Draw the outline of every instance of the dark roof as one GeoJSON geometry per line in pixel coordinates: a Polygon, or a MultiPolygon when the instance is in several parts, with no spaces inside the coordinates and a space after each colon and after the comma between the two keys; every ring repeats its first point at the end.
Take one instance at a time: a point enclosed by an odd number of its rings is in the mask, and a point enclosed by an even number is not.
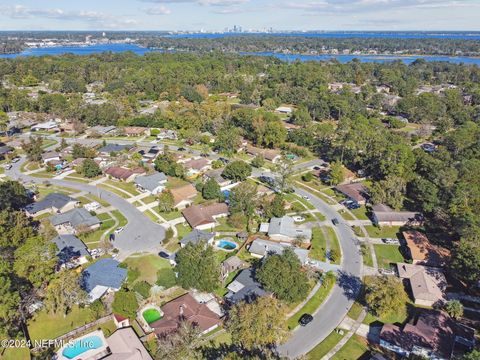
{"type": "Polygon", "coordinates": [[[4,155],[9,153],[12,152],[13,149],[11,147],[7,146],[0,146],[0,155],[4,155]]]}
{"type": "Polygon", "coordinates": [[[58,193],[50,193],[42,200],[31,204],[26,207],[26,209],[29,213],[34,214],[41,211],[48,209],[61,209],[71,201],[77,202],[77,200],[68,196],[64,194],[58,193]]]}
{"type": "Polygon", "coordinates": [[[217,203],[205,206],[200,205],[194,206],[189,207],[182,211],[182,213],[186,220],[192,228],[203,225],[215,222],[214,217],[226,214],[228,214],[228,206],[224,203],[217,203]]]}
{"type": "Polygon", "coordinates": [[[242,301],[250,302],[256,299],[256,298],[264,296],[268,294],[262,287],[262,286],[255,278],[255,270],[256,269],[252,268],[241,270],[232,283],[228,284],[229,293],[224,297],[231,303],[236,303],[242,301]]]}
{"type": "Polygon", "coordinates": [[[126,149],[130,149],[131,147],[130,145],[126,145],[116,144],[111,143],[99,149],[100,154],[101,153],[105,153],[120,152],[126,149]]]}
{"type": "Polygon", "coordinates": [[[359,202],[364,202],[366,201],[367,189],[362,183],[351,183],[353,184],[336,185],[335,189],[348,197],[353,200],[359,202]]]}
{"type": "Polygon", "coordinates": [[[66,263],[72,259],[79,257],[86,256],[90,255],[88,251],[86,246],[80,239],[73,235],[60,235],[51,240],[56,244],[58,250],[57,255],[59,258],[60,263],[66,263]]]}
{"type": "Polygon", "coordinates": [[[103,286],[116,289],[120,288],[127,275],[127,269],[119,267],[119,262],[113,259],[105,258],[106,259],[101,259],[87,268],[82,273],[82,287],[85,291],[90,292],[97,286],[103,286]]]}
{"type": "Polygon", "coordinates": [[[215,236],[215,234],[196,229],[194,229],[180,241],[181,244],[186,245],[189,243],[197,244],[203,241],[207,242],[207,241],[215,236]]]}
{"type": "Polygon", "coordinates": [[[68,223],[75,228],[82,225],[87,226],[92,226],[100,223],[100,221],[97,217],[92,215],[84,208],[77,208],[66,212],[62,214],[58,214],[50,217],[51,224],[55,226],[63,224],[68,223]]]}

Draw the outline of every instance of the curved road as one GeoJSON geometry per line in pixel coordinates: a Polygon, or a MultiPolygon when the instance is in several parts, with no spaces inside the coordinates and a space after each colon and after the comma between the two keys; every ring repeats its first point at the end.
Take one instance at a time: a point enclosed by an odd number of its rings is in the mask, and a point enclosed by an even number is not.
{"type": "Polygon", "coordinates": [[[334,227],[341,246],[342,258],[341,269],[338,274],[337,282],[326,301],[320,307],[314,315],[313,321],[304,327],[298,327],[286,343],[278,347],[278,352],[283,356],[294,358],[298,357],[307,353],[326,338],[341,322],[352,305],[360,289],[361,285],[362,259],[358,242],[353,232],[350,227],[343,219],[340,214],[322,200],[308,192],[299,188],[295,188],[295,192],[301,196],[308,196],[312,205],[326,216],[327,220],[331,220],[335,218],[339,219],[339,224],[334,227]]]}
{"type": "Polygon", "coordinates": [[[99,197],[109,203],[113,207],[118,210],[127,218],[128,222],[123,231],[116,235],[114,246],[120,250],[122,256],[129,255],[136,252],[152,252],[162,250],[161,242],[165,237],[165,229],[160,225],[153,222],[131,204],[124,199],[108,191],[95,186],[66,180],[37,178],[22,173],[20,170],[21,165],[26,161],[23,157],[19,162],[12,164],[12,168],[4,173],[9,177],[16,180],[40,184],[47,181],[54,185],[71,188],[83,192],[90,193],[99,197]]]}

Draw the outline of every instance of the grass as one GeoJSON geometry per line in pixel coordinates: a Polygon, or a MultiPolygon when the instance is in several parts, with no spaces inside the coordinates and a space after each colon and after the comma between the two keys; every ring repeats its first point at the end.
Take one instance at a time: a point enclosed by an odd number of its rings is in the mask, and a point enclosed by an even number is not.
{"type": "Polygon", "coordinates": [[[404,258],[400,251],[400,246],[377,244],[373,244],[377,258],[378,266],[382,268],[390,268],[390,263],[404,262],[404,258]]]}
{"type": "Polygon", "coordinates": [[[102,220],[102,223],[99,229],[96,230],[91,232],[79,235],[79,238],[90,248],[95,248],[96,246],[95,245],[99,243],[102,237],[106,230],[111,229],[115,224],[115,220],[109,217],[108,219],[102,220]]]}
{"type": "Polygon", "coordinates": [[[348,221],[353,220],[355,220],[355,217],[347,211],[343,209],[342,209],[338,211],[340,215],[341,215],[343,219],[348,221]]]}
{"type": "Polygon", "coordinates": [[[124,192],[116,188],[100,183],[101,184],[95,185],[103,189],[113,193],[125,199],[128,199],[132,197],[132,195],[127,194],[124,192]]]}
{"type": "MultiPolygon", "coordinates": [[[[157,272],[162,269],[170,269],[171,267],[169,261],[161,258],[157,255],[150,254],[149,255],[134,257],[133,256],[126,259],[122,264],[126,265],[130,269],[137,269],[140,275],[135,281],[146,281],[151,284],[154,284],[157,280],[157,272]]],[[[134,281],[129,285],[132,285],[134,281]]]]}
{"type": "Polygon", "coordinates": [[[112,214],[118,221],[118,227],[124,227],[128,222],[127,218],[119,211],[118,210],[114,210],[113,212],[112,210],[112,214]]]}
{"type": "Polygon", "coordinates": [[[329,244],[330,251],[334,251],[338,254],[338,258],[331,262],[335,264],[340,264],[341,262],[341,251],[339,241],[335,232],[333,228],[329,226],[325,226],[324,228],[327,234],[327,237],[330,239],[329,244]]]}
{"type": "Polygon", "coordinates": [[[116,181],[112,180],[109,179],[104,182],[105,185],[115,187],[117,188],[125,191],[133,196],[135,196],[140,195],[140,194],[133,183],[129,183],[120,181],[116,181]]]}
{"type": "Polygon", "coordinates": [[[359,207],[361,208],[350,210],[354,215],[357,219],[362,220],[369,220],[369,218],[367,215],[367,208],[364,206],[359,207]]]}
{"type": "Polygon", "coordinates": [[[177,224],[176,227],[178,235],[177,236],[178,240],[180,240],[185,236],[189,234],[192,230],[188,224],[184,223],[186,224],[177,224]]]}
{"type": "Polygon", "coordinates": [[[221,298],[223,298],[229,291],[227,288],[227,287],[233,280],[241,270],[237,270],[228,274],[227,278],[223,281],[223,286],[220,287],[215,290],[214,293],[221,298]]]}
{"type": "Polygon", "coordinates": [[[321,343],[316,346],[306,355],[309,360],[317,360],[323,358],[335,345],[339,343],[344,336],[334,331],[328,335],[321,343]]]}
{"type": "Polygon", "coordinates": [[[363,264],[370,267],[373,267],[373,259],[372,254],[370,249],[367,245],[363,244],[362,243],[362,248],[363,264]]]}
{"type": "Polygon", "coordinates": [[[347,314],[347,316],[354,320],[357,320],[361,313],[363,309],[363,306],[359,303],[356,300],[350,309],[347,314]]]}
{"type": "Polygon", "coordinates": [[[2,354],[0,350],[0,358],[3,360],[24,360],[31,359],[30,352],[28,348],[27,347],[23,348],[15,348],[11,347],[13,348],[7,348],[3,354],[2,354]]]}
{"type": "Polygon", "coordinates": [[[363,359],[369,351],[367,340],[357,335],[353,335],[347,342],[331,359],[335,360],[363,359]]]}
{"type": "Polygon", "coordinates": [[[171,212],[157,212],[160,216],[167,220],[167,221],[176,219],[182,216],[181,212],[179,211],[173,211],[171,212]]]}
{"type": "Polygon", "coordinates": [[[327,197],[324,193],[317,190],[313,190],[299,182],[295,183],[298,187],[303,189],[311,193],[317,197],[321,199],[327,203],[331,205],[333,205],[337,204],[337,202],[327,197]]]}
{"type": "Polygon", "coordinates": [[[407,309],[412,307],[408,301],[405,305],[405,309],[397,309],[393,310],[389,313],[381,317],[377,317],[372,314],[368,311],[363,323],[368,325],[373,324],[384,323],[401,324],[405,323],[408,318],[408,313],[407,309]]]}
{"type": "Polygon", "coordinates": [[[241,229],[233,227],[227,223],[227,218],[221,218],[216,221],[220,224],[214,228],[214,231],[221,232],[237,232],[241,230],[241,229]]]}
{"type": "Polygon", "coordinates": [[[325,261],[326,259],[326,239],[324,234],[321,228],[313,228],[312,231],[312,235],[311,248],[309,253],[309,257],[316,260],[325,261]]]}
{"type": "Polygon", "coordinates": [[[189,184],[188,182],[182,179],[175,177],[168,177],[168,179],[166,187],[170,189],[174,189],[189,184]]]}
{"type": "Polygon", "coordinates": [[[378,228],[378,227],[371,225],[369,225],[364,227],[367,231],[370,237],[377,238],[397,238],[397,234],[398,234],[400,230],[400,226],[386,227],[378,228]]]}
{"type": "Polygon", "coordinates": [[[287,322],[289,329],[294,329],[298,324],[298,322],[301,316],[306,313],[313,314],[325,300],[329,294],[333,287],[336,281],[336,277],[334,275],[327,274],[324,278],[321,286],[308,302],[296,313],[291,317],[289,318],[287,322]]]}

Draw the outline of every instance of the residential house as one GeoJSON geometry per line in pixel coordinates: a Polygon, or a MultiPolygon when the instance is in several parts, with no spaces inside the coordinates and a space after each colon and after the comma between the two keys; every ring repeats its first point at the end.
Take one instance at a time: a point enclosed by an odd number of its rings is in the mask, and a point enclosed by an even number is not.
{"type": "Polygon", "coordinates": [[[412,355],[417,355],[421,357],[436,360],[446,360],[451,359],[456,355],[455,352],[461,349],[472,349],[475,343],[474,330],[460,324],[443,312],[434,310],[423,310],[420,314],[402,328],[393,324],[384,324],[380,333],[380,345],[385,348],[398,354],[405,357],[412,355]]]}
{"type": "Polygon", "coordinates": [[[230,273],[237,271],[246,267],[247,265],[246,263],[236,256],[231,256],[222,262],[221,267],[221,272],[222,280],[226,279],[230,273]]]}
{"type": "Polygon", "coordinates": [[[277,113],[291,115],[293,111],[292,107],[286,106],[281,106],[275,109],[275,110],[277,113]]]}
{"type": "Polygon", "coordinates": [[[214,312],[205,304],[198,302],[189,292],[167,303],[161,307],[164,316],[160,319],[148,325],[154,330],[155,334],[160,337],[167,336],[178,329],[182,321],[185,321],[190,324],[197,327],[200,330],[201,334],[205,334],[217,328],[221,323],[220,316],[214,312]]]}
{"type": "Polygon", "coordinates": [[[133,147],[130,145],[124,145],[118,144],[110,143],[98,149],[99,156],[104,157],[110,157],[112,153],[118,153],[129,150],[133,147]]]}
{"type": "Polygon", "coordinates": [[[130,326],[130,322],[128,318],[118,314],[113,313],[115,314],[111,315],[113,316],[113,320],[117,329],[121,328],[128,327],[130,326]]]}
{"type": "Polygon", "coordinates": [[[193,159],[187,161],[183,163],[184,169],[185,167],[187,177],[195,177],[211,169],[211,161],[203,157],[199,158],[193,159]]]}
{"type": "Polygon", "coordinates": [[[270,238],[274,240],[282,241],[291,242],[295,240],[300,240],[307,243],[311,241],[312,237],[312,233],[311,229],[303,228],[296,225],[293,218],[289,216],[285,216],[281,218],[272,218],[268,225],[268,229],[267,233],[270,238]]]}
{"type": "Polygon", "coordinates": [[[0,146],[0,160],[6,159],[5,158],[5,157],[13,152],[13,149],[11,147],[7,146],[0,146]]]}
{"type": "Polygon", "coordinates": [[[222,177],[223,169],[217,169],[208,171],[203,175],[203,179],[205,182],[211,179],[215,180],[222,190],[232,184],[232,181],[223,177],[223,175],[222,177]]]}
{"type": "Polygon", "coordinates": [[[145,192],[151,195],[156,195],[160,193],[165,189],[166,185],[168,179],[164,173],[156,172],[150,175],[137,176],[134,181],[135,184],[138,190],[142,192],[145,192]]]}
{"type": "Polygon", "coordinates": [[[42,154],[42,160],[44,164],[52,163],[53,162],[57,162],[61,161],[61,157],[59,153],[57,152],[51,151],[42,154]]]}
{"type": "Polygon", "coordinates": [[[180,244],[182,248],[186,246],[187,244],[191,243],[195,245],[200,244],[198,243],[204,242],[209,245],[213,245],[213,243],[215,235],[214,233],[210,233],[197,229],[193,229],[190,233],[185,236],[180,240],[180,244]]]}
{"type": "Polygon", "coordinates": [[[450,253],[447,249],[431,244],[426,235],[418,231],[404,231],[402,234],[405,240],[409,255],[413,263],[417,264],[433,266],[444,266],[450,257],[450,253]]]}
{"type": "Polygon", "coordinates": [[[228,208],[227,204],[223,203],[217,203],[205,206],[202,205],[192,206],[182,211],[182,214],[191,227],[194,229],[204,230],[214,228],[217,224],[217,219],[228,215],[228,208]]]}
{"type": "Polygon", "coordinates": [[[142,161],[146,163],[152,163],[158,156],[161,152],[161,151],[157,146],[153,146],[147,149],[143,149],[138,152],[141,156],[142,154],[142,161]]]}
{"type": "Polygon", "coordinates": [[[58,250],[57,255],[59,259],[59,265],[64,266],[68,268],[79,266],[88,262],[87,258],[90,254],[87,249],[86,245],[80,239],[73,235],[67,234],[65,235],[59,235],[55,237],[52,241],[56,246],[58,250]]]}
{"type": "Polygon", "coordinates": [[[255,272],[254,268],[249,268],[241,271],[239,273],[231,283],[226,287],[229,291],[225,297],[225,298],[229,303],[234,304],[244,301],[248,303],[254,301],[256,298],[270,295],[255,278],[255,272]]]}
{"type": "Polygon", "coordinates": [[[137,137],[141,136],[148,135],[149,129],[144,127],[129,126],[123,128],[123,133],[128,137],[137,137]]]}
{"type": "Polygon", "coordinates": [[[403,226],[408,224],[413,226],[417,225],[421,225],[423,222],[423,216],[419,213],[415,212],[403,211],[396,211],[392,209],[388,206],[383,204],[377,204],[372,207],[373,213],[373,221],[376,225],[381,226],[403,226]]]}
{"type": "Polygon", "coordinates": [[[113,166],[105,170],[105,174],[117,180],[121,181],[130,182],[134,181],[137,176],[146,172],[145,169],[141,168],[130,169],[122,167],[113,166]]]}
{"type": "Polygon", "coordinates": [[[58,122],[54,120],[50,120],[45,122],[34,125],[31,127],[31,131],[59,131],[59,122],[58,122]]]}
{"type": "Polygon", "coordinates": [[[39,216],[48,213],[64,213],[73,209],[79,204],[78,200],[64,194],[58,193],[49,193],[43,200],[27,205],[25,209],[27,215],[32,216],[39,216]]]}
{"type": "Polygon", "coordinates": [[[97,217],[92,215],[84,208],[76,208],[61,214],[54,215],[50,217],[50,221],[55,228],[59,234],[75,234],[81,232],[92,231],[97,229],[101,226],[101,221],[97,217]]]}
{"type": "Polygon", "coordinates": [[[171,189],[172,194],[174,198],[174,207],[178,209],[182,209],[192,204],[194,199],[197,195],[197,191],[192,184],[188,184],[177,188],[171,189]]]}
{"type": "Polygon", "coordinates": [[[75,134],[77,131],[77,127],[76,129],[75,123],[69,121],[65,121],[60,124],[60,130],[65,133],[70,134],[75,134]]]}
{"type": "Polygon", "coordinates": [[[160,131],[161,132],[157,135],[157,139],[160,140],[176,140],[178,139],[177,132],[174,130],[164,129],[160,131]]]}
{"type": "Polygon", "coordinates": [[[114,259],[108,258],[104,258],[87,267],[82,273],[81,280],[81,286],[88,294],[89,301],[92,302],[101,297],[107,292],[118,291],[122,285],[127,276],[127,269],[119,267],[120,263],[114,259]]]}
{"type": "Polygon", "coordinates": [[[248,249],[252,256],[258,258],[262,258],[268,255],[277,254],[282,254],[285,249],[288,248],[292,249],[299,259],[303,265],[307,264],[309,251],[308,250],[296,247],[292,247],[291,244],[280,243],[257,238],[250,245],[248,249]]]}
{"type": "Polygon", "coordinates": [[[94,126],[86,130],[87,135],[90,136],[103,136],[111,134],[116,131],[116,127],[114,126],[103,126],[97,125],[99,126],[94,126]]]}
{"type": "Polygon", "coordinates": [[[355,183],[340,185],[335,186],[335,190],[341,193],[351,200],[355,202],[360,205],[365,205],[367,200],[368,192],[367,188],[363,184],[358,182],[359,183],[355,183]]]}
{"type": "Polygon", "coordinates": [[[273,163],[277,162],[281,158],[281,154],[278,150],[270,149],[263,149],[249,145],[247,145],[246,150],[247,154],[249,154],[253,156],[262,156],[264,159],[273,163]]]}
{"type": "Polygon", "coordinates": [[[390,93],[391,88],[390,87],[390,86],[383,84],[379,85],[377,85],[376,88],[376,92],[379,93],[390,93]]]}
{"type": "Polygon", "coordinates": [[[443,273],[440,269],[426,266],[402,263],[397,263],[397,268],[399,277],[408,281],[411,289],[415,304],[431,307],[435,305],[441,305],[446,301],[445,290],[446,292],[447,282],[443,273]]]}

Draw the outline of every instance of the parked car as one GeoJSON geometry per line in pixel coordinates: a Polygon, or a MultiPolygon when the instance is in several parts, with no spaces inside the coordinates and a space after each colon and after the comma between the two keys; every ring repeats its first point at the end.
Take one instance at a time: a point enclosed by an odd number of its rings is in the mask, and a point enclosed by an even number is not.
{"type": "Polygon", "coordinates": [[[299,320],[299,324],[302,326],[306,326],[307,325],[312,321],[313,321],[313,316],[309,314],[306,313],[302,315],[299,320]]]}
{"type": "Polygon", "coordinates": [[[398,245],[400,244],[398,239],[392,238],[382,238],[382,242],[384,242],[386,244],[394,245],[398,245]]]}
{"type": "Polygon", "coordinates": [[[296,222],[301,222],[305,221],[305,218],[302,216],[293,216],[293,220],[296,222]]]}
{"type": "Polygon", "coordinates": [[[10,170],[12,168],[12,164],[7,164],[3,167],[7,170],[10,170]]]}
{"type": "Polygon", "coordinates": [[[16,157],[12,159],[11,162],[14,163],[18,162],[20,159],[20,157],[16,157]]]}
{"type": "Polygon", "coordinates": [[[313,166],[313,170],[317,170],[317,171],[321,169],[319,166],[313,166]]]}
{"type": "Polygon", "coordinates": [[[124,227],[120,227],[116,229],[115,232],[117,234],[121,233],[124,229],[124,227]]]}
{"type": "Polygon", "coordinates": [[[346,207],[351,210],[357,209],[361,207],[358,203],[353,203],[351,204],[350,204],[346,207]]]}
{"type": "Polygon", "coordinates": [[[307,196],[302,196],[303,198],[304,199],[308,201],[311,199],[307,196]]]}
{"type": "Polygon", "coordinates": [[[389,276],[393,276],[397,274],[396,273],[393,269],[379,269],[380,274],[389,276]]]}
{"type": "Polygon", "coordinates": [[[339,220],[337,218],[333,218],[335,219],[332,219],[332,223],[336,226],[339,224],[339,220]]]}
{"type": "Polygon", "coordinates": [[[170,254],[167,253],[163,251],[160,251],[159,254],[160,257],[165,259],[169,259],[170,258],[170,254]]]}
{"type": "Polygon", "coordinates": [[[182,147],[178,148],[178,151],[183,152],[181,151],[186,151],[186,148],[182,147]]]}

